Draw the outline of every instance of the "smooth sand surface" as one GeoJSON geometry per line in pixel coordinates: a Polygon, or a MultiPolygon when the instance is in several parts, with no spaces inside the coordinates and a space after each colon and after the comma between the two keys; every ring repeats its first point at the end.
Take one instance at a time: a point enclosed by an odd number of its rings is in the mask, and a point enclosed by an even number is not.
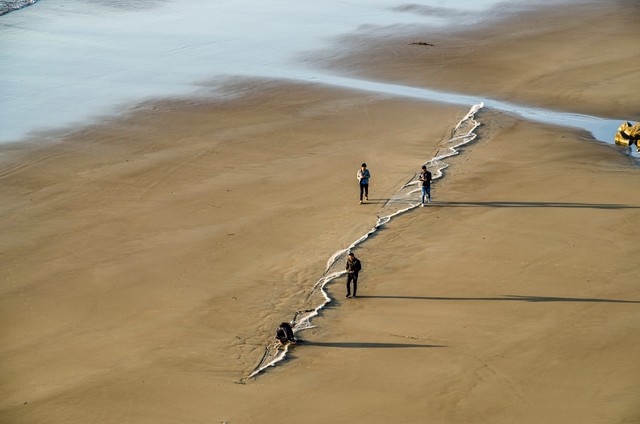
{"type": "Polygon", "coordinates": [[[4,330],[2,381],[7,394],[2,405],[19,416],[33,407],[34,414],[62,422],[69,420],[67,403],[81,422],[103,413],[106,421],[123,419],[125,413],[136,422],[180,419],[157,405],[195,401],[201,405],[185,417],[227,416],[230,399],[223,396],[245,386],[235,385],[257,365],[279,322],[291,319],[324,271],[326,261],[336,250],[347,246],[371,228],[386,196],[404,183],[416,167],[432,156],[466,109],[302,86],[259,82],[243,84],[254,91],[236,102],[205,105],[176,102],[146,107],[130,118],[83,131],[60,144],[36,148],[25,145],[5,148],[6,156],[18,159],[2,164],[4,278],[2,320],[10,324],[4,330]],[[369,205],[358,206],[356,171],[365,159],[373,171],[369,205]]]}
{"type": "MultiPolygon", "coordinates": [[[[291,318],[324,270],[328,257],[370,230],[384,201],[438,151],[466,109],[306,85],[248,80],[234,87],[247,93],[233,101],[214,103],[179,101],[143,105],[133,115],[81,130],[63,141],[41,145],[8,145],[0,147],[0,233],[2,343],[0,349],[0,423],[268,423],[272,422],[629,423],[640,421],[640,343],[636,336],[640,318],[640,271],[634,258],[639,238],[640,167],[615,147],[592,141],[586,133],[526,122],[488,109],[478,114],[480,139],[451,161],[445,178],[434,186],[434,204],[399,217],[355,251],[364,264],[358,299],[344,299],[343,279],[328,288],[335,300],[314,322],[318,327],[300,334],[306,342],[292,351],[288,360],[255,379],[245,379],[259,361],[279,322],[291,318]],[[355,173],[361,161],[367,161],[372,173],[370,204],[358,206],[355,173]]],[[[582,53],[603,35],[582,31],[572,20],[587,19],[605,28],[617,5],[586,7],[581,18],[576,7],[552,12],[568,19],[546,20],[524,14],[501,25],[502,37],[493,28],[484,40],[498,69],[492,76],[517,91],[523,74],[501,65],[512,50],[508,37],[525,24],[537,28],[527,39],[538,46],[555,45],[557,28],[566,28],[565,57],[582,53]]],[[[638,84],[632,64],[611,67],[604,51],[592,57],[594,69],[573,74],[572,81],[583,87],[610,85],[610,90],[592,90],[578,99],[561,100],[557,85],[543,78],[535,91],[545,106],[605,115],[639,117],[629,100],[607,105],[626,96],[627,78],[638,84]]],[[[552,61],[553,49],[539,47],[535,63],[548,74],[570,75],[572,60],[552,61]]],[[[607,36],[621,49],[633,50],[640,29],[636,26],[607,36]]],[[[406,57],[398,61],[415,75],[441,66],[406,57]]],[[[454,87],[468,87],[453,65],[441,77],[454,87]]],[[[512,93],[485,84],[484,92],[511,99],[512,93]]],[[[477,39],[463,34],[450,40],[461,48],[477,39]]],[[[475,54],[468,69],[489,59],[475,54]]],[[[387,76],[395,82],[402,74],[389,69],[387,76]]]]}
{"type": "MultiPolygon", "coordinates": [[[[515,103],[618,119],[640,120],[640,107],[635,96],[629,95],[640,80],[640,68],[636,65],[640,52],[637,23],[640,18],[640,5],[637,0],[606,1],[578,1],[567,7],[551,7],[527,13],[516,7],[502,9],[488,26],[476,27],[449,28],[449,31],[422,31],[412,28],[410,33],[398,31],[398,35],[345,37],[345,50],[332,52],[333,61],[320,61],[330,67],[376,79],[388,80],[392,76],[394,82],[427,87],[447,91],[483,96],[515,103]],[[511,14],[506,20],[502,19],[504,13],[511,14]],[[412,43],[428,43],[420,46],[412,43]]],[[[418,7],[414,13],[421,13],[418,7]]]]}

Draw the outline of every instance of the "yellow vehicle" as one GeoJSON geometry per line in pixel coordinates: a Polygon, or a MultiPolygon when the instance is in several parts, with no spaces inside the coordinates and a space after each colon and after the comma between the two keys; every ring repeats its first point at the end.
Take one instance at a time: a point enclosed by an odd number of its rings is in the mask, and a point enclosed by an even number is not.
{"type": "Polygon", "coordinates": [[[630,146],[635,144],[637,149],[640,151],[640,147],[639,143],[640,139],[640,122],[633,125],[629,122],[625,122],[619,127],[614,139],[615,143],[621,145],[626,146],[630,146]]]}

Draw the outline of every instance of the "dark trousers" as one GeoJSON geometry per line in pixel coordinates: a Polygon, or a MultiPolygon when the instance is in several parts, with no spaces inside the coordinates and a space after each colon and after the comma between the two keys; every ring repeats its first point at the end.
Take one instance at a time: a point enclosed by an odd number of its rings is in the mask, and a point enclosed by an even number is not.
{"type": "Polygon", "coordinates": [[[364,196],[368,198],[368,189],[369,185],[367,184],[360,184],[360,201],[364,200],[363,199],[363,194],[364,192],[364,196]]]}
{"type": "Polygon", "coordinates": [[[351,295],[351,293],[354,297],[356,296],[357,288],[358,273],[348,273],[346,285],[347,292],[347,296],[351,295]],[[351,292],[350,287],[351,282],[352,284],[353,282],[353,292],[351,292]]]}

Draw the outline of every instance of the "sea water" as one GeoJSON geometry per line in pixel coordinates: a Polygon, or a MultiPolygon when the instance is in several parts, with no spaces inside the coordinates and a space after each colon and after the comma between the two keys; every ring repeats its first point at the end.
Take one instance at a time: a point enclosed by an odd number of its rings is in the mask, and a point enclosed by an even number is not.
{"type": "MultiPolygon", "coordinates": [[[[41,0],[31,6],[0,16],[0,142],[15,141],[38,132],[75,127],[100,117],[128,111],[133,106],[146,100],[178,96],[212,95],[211,82],[224,77],[237,76],[294,79],[375,91],[382,88],[389,94],[403,95],[415,89],[381,82],[348,79],[317,69],[299,59],[303,54],[328,51],[342,36],[359,32],[367,33],[393,31],[416,25],[450,29],[476,23],[482,18],[506,9],[532,7],[532,2],[517,0],[419,0],[404,4],[390,0],[325,0],[321,2],[293,0],[140,0],[41,0]]],[[[429,100],[425,90],[418,89],[413,95],[429,100]]],[[[33,3],[19,0],[4,0],[15,5],[33,3]]],[[[478,99],[464,98],[467,105],[478,103],[478,99]]],[[[438,98],[460,99],[440,92],[438,98]]]]}

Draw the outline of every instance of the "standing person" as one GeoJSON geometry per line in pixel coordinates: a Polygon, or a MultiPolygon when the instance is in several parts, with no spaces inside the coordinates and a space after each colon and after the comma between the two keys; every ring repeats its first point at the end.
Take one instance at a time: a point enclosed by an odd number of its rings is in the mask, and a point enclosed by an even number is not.
{"type": "Polygon", "coordinates": [[[368,201],[368,189],[369,185],[370,173],[367,167],[366,163],[362,163],[360,170],[358,170],[357,174],[357,178],[359,182],[360,192],[360,204],[364,203],[363,202],[363,193],[364,195],[364,200],[368,201]]]}
{"type": "Polygon", "coordinates": [[[361,262],[357,259],[353,253],[349,253],[347,259],[346,267],[347,273],[347,281],[346,286],[347,292],[346,296],[347,298],[351,296],[350,284],[353,282],[353,298],[357,298],[357,286],[358,274],[362,268],[361,266],[361,262]]]}
{"type": "Polygon", "coordinates": [[[431,197],[430,186],[432,178],[432,174],[428,171],[426,166],[424,164],[422,167],[422,171],[420,174],[419,179],[421,182],[422,186],[421,207],[424,207],[427,202],[431,202],[431,197]],[[426,203],[425,201],[426,197],[426,203]]]}

